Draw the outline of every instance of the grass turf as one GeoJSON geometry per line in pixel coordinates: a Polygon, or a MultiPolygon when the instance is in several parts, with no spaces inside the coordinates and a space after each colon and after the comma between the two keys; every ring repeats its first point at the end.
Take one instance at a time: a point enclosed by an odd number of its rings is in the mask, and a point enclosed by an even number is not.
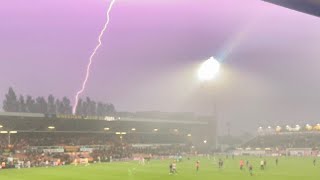
{"type": "Polygon", "coordinates": [[[265,171],[259,170],[260,158],[243,158],[244,160],[248,160],[253,164],[254,170],[254,174],[251,178],[247,169],[240,171],[239,168],[239,164],[240,156],[234,160],[230,159],[225,159],[224,169],[218,169],[217,165],[217,161],[211,160],[204,158],[188,160],[184,159],[182,163],[177,163],[178,174],[174,175],[169,175],[169,160],[155,160],[143,166],[135,162],[108,163],[94,164],[86,167],[84,166],[70,166],[46,168],[41,168],[0,170],[0,179],[3,180],[65,180],[103,180],[107,179],[114,180],[167,180],[207,180],[211,179],[224,180],[245,180],[249,179],[256,180],[320,180],[320,166],[313,166],[312,159],[310,158],[280,158],[278,167],[275,164],[275,158],[267,158],[267,167],[265,171]],[[200,169],[198,173],[195,170],[195,164],[196,160],[201,160],[200,169]]]}

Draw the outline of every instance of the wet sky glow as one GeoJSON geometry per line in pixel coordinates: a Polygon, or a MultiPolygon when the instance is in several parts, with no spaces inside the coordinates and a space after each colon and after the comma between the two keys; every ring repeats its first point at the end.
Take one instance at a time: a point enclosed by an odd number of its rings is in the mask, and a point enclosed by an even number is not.
{"type": "MultiPolygon", "coordinates": [[[[225,122],[231,122],[233,132],[250,131],[260,125],[272,125],[303,122],[314,123],[320,122],[320,82],[320,59],[320,19],[315,17],[290,10],[257,0],[198,0],[117,0],[111,15],[110,27],[103,39],[104,43],[96,57],[85,94],[97,100],[113,102],[119,110],[139,111],[145,110],[210,112],[208,87],[197,80],[196,73],[199,63],[211,56],[223,57],[223,71],[215,84],[220,126],[225,127],[225,122]]],[[[105,20],[105,12],[109,2],[105,0],[5,0],[0,2],[0,101],[2,101],[8,87],[13,86],[18,93],[46,96],[50,93],[60,96],[66,95],[71,98],[80,86],[89,56],[96,43],[96,39],[105,20]]]]}

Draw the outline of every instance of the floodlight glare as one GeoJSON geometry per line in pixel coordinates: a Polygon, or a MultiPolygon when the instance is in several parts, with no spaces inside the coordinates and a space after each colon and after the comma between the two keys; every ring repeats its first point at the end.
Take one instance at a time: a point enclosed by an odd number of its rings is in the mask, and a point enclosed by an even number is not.
{"type": "Polygon", "coordinates": [[[220,68],[220,63],[213,57],[211,57],[203,63],[200,67],[199,71],[198,72],[198,76],[201,81],[206,81],[211,80],[215,78],[219,72],[220,68]]]}

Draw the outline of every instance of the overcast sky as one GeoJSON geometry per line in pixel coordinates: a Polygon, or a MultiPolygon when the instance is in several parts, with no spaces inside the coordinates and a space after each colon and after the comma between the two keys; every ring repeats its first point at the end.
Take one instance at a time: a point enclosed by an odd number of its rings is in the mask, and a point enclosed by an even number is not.
{"type": "MultiPolygon", "coordinates": [[[[117,0],[111,13],[110,25],[103,39],[103,45],[95,57],[91,75],[84,96],[88,95],[94,99],[114,103],[119,111],[140,111],[149,110],[172,111],[190,111],[198,113],[210,113],[214,102],[217,106],[219,123],[223,134],[226,122],[230,122],[232,133],[251,132],[258,126],[293,124],[300,123],[320,123],[320,19],[315,17],[290,10],[257,0],[174,0],[117,0]],[[202,84],[197,80],[196,73],[199,63],[213,55],[222,62],[222,72],[214,82],[215,98],[214,100],[211,85],[202,84]]],[[[74,94],[80,88],[88,58],[97,42],[97,37],[105,20],[105,13],[110,1],[104,0],[1,0],[0,6],[0,102],[11,85],[19,94],[38,96],[46,96],[51,93],[59,97],[66,95],[73,101],[74,94]]]]}

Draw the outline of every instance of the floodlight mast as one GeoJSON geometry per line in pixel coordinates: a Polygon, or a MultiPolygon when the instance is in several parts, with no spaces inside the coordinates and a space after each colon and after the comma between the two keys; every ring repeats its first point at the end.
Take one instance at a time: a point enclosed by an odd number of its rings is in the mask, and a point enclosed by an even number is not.
{"type": "MultiPolygon", "coordinates": [[[[219,75],[221,66],[219,61],[214,58],[215,57],[211,57],[205,61],[201,64],[199,69],[198,72],[198,77],[201,82],[209,83],[210,82],[216,78],[219,75]]],[[[215,94],[213,94],[213,114],[215,126],[215,141],[214,148],[217,148],[218,141],[217,136],[218,135],[216,127],[217,127],[217,114],[216,101],[215,94]]],[[[213,93],[215,93],[214,90],[213,93]]]]}

